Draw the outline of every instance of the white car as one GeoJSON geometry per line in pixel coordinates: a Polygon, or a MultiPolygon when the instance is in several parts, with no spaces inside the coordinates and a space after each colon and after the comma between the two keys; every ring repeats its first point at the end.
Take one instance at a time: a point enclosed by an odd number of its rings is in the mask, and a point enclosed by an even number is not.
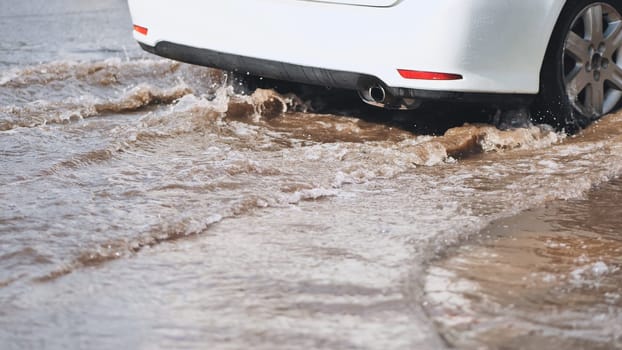
{"type": "Polygon", "coordinates": [[[426,100],[494,101],[530,104],[538,119],[560,123],[585,123],[615,109],[622,97],[622,62],[618,53],[622,43],[622,0],[307,0],[129,0],[136,39],[145,50],[158,55],[185,62],[281,80],[357,90],[365,102],[389,108],[413,108],[426,100]]]}

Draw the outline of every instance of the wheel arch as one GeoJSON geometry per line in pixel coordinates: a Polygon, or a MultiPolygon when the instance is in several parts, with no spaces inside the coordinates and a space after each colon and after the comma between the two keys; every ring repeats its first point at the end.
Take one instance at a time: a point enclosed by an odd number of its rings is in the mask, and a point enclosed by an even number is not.
{"type": "Polygon", "coordinates": [[[546,41],[546,45],[545,49],[542,53],[540,64],[539,77],[540,82],[539,85],[541,90],[542,83],[542,79],[543,71],[546,68],[545,61],[549,53],[552,49],[552,45],[554,45],[555,33],[558,29],[561,21],[565,18],[565,13],[568,7],[573,4],[576,4],[580,0],[561,0],[557,2],[557,6],[553,6],[551,10],[555,17],[555,21],[549,21],[549,27],[542,32],[547,33],[548,37],[546,41]]]}

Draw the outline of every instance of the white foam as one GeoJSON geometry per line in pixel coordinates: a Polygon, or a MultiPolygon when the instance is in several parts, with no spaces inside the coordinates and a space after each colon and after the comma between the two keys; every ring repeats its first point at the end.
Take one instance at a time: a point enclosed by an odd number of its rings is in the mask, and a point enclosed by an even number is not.
{"type": "Polygon", "coordinates": [[[339,195],[339,191],[332,189],[316,188],[308,189],[297,191],[291,194],[286,197],[285,201],[290,204],[296,204],[302,201],[307,200],[315,200],[327,197],[331,197],[339,195]]]}
{"type": "Polygon", "coordinates": [[[605,262],[601,261],[597,261],[597,262],[580,267],[575,269],[570,272],[570,275],[574,283],[587,283],[591,280],[596,278],[600,278],[612,272],[617,269],[608,266],[605,262]]]}

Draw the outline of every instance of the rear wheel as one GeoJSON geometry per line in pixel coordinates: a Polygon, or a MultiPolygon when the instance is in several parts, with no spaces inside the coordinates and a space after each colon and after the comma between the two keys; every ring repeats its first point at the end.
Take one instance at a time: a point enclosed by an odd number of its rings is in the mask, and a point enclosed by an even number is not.
{"type": "Polygon", "coordinates": [[[617,108],[622,100],[622,55],[620,51],[622,44],[622,0],[606,0],[600,1],[580,0],[567,4],[552,36],[543,65],[541,75],[541,90],[536,102],[534,115],[538,121],[547,122],[556,127],[574,129],[586,126],[590,122],[617,108]]]}

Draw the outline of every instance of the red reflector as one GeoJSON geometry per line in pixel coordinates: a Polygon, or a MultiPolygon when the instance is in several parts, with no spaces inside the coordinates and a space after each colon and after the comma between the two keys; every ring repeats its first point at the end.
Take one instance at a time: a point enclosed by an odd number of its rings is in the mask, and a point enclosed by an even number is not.
{"type": "Polygon", "coordinates": [[[431,72],[419,71],[398,69],[399,74],[406,79],[429,80],[460,80],[463,78],[462,75],[456,74],[443,73],[431,72]]]}
{"type": "Polygon", "coordinates": [[[148,28],[143,27],[136,25],[133,26],[133,27],[135,31],[143,35],[147,35],[148,33],[148,28]]]}

